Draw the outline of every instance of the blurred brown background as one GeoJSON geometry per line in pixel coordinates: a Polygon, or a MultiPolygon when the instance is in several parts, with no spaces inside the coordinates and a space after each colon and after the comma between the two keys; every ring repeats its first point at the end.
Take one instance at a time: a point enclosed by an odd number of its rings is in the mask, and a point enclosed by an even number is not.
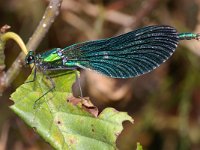
{"type": "MultiPolygon", "coordinates": [[[[200,150],[200,42],[194,41],[183,41],[179,45],[175,53],[169,60],[154,71],[145,75],[131,79],[113,79],[105,77],[93,72],[89,72],[81,71],[81,83],[84,96],[88,96],[101,110],[106,107],[111,106],[119,110],[128,112],[135,119],[135,124],[125,123],[124,125],[125,129],[118,139],[117,144],[120,150],[134,150],[136,147],[136,142],[140,142],[146,150],[200,150]]],[[[65,47],[74,43],[82,41],[99,39],[116,35],[144,26],[155,24],[164,24],[173,26],[180,32],[200,32],[200,0],[108,0],[63,0],[61,8],[61,12],[38,48],[37,52],[44,51],[56,47],[65,47]]],[[[20,74],[0,98],[0,150],[40,150],[51,149],[51,147],[47,144],[7,107],[13,103],[9,99],[10,94],[15,91],[16,88],[21,85],[30,73],[30,69],[24,67],[20,74]]],[[[19,34],[26,43],[28,41],[42,17],[48,2],[47,0],[0,0],[0,26],[7,24],[11,26],[11,30],[19,34]]],[[[5,54],[6,56],[6,68],[7,70],[19,53],[19,49],[13,41],[9,41],[6,46],[5,54]]],[[[75,95],[79,95],[77,83],[73,86],[75,95]]]]}

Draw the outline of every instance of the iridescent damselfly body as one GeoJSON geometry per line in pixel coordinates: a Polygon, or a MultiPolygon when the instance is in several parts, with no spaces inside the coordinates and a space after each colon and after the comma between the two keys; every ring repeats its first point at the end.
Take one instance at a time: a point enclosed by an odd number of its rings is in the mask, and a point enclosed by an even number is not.
{"type": "MultiPolygon", "coordinates": [[[[85,69],[92,70],[97,72],[103,75],[113,78],[132,78],[149,72],[156,68],[161,64],[167,60],[174,52],[178,45],[179,41],[184,40],[200,39],[200,35],[192,33],[178,33],[174,27],[163,25],[154,25],[141,28],[118,36],[94,41],[90,41],[74,44],[65,48],[55,48],[40,54],[35,54],[32,50],[28,53],[25,59],[26,64],[34,64],[36,68],[44,72],[54,70],[72,70],[80,68],[85,69]]],[[[51,90],[55,87],[53,82],[51,80],[52,86],[51,90]]],[[[43,96],[48,93],[46,92],[43,96]]]]}

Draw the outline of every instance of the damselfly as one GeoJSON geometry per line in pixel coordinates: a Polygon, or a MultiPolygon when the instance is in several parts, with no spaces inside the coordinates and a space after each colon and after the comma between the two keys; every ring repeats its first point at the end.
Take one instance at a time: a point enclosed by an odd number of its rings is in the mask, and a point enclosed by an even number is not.
{"type": "MultiPolygon", "coordinates": [[[[161,25],[161,26],[153,25],[155,26],[149,26],[132,31],[131,32],[114,37],[93,41],[84,42],[75,44],[64,48],[55,48],[40,54],[36,54],[31,50],[25,58],[26,64],[30,64],[34,63],[37,69],[41,70],[43,72],[54,70],[73,70],[79,68],[81,68],[95,71],[106,76],[114,78],[130,78],[138,76],[146,73],[151,71],[167,60],[171,56],[175,50],[180,40],[189,40],[193,39],[200,40],[200,34],[186,33],[178,33],[176,29],[170,26],[161,25]]],[[[54,85],[52,81],[53,88],[54,85]]]]}

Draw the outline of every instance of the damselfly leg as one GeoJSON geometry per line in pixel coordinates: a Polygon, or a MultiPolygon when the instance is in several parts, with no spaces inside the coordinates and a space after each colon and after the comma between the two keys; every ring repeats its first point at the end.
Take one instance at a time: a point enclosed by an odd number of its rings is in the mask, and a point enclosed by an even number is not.
{"type": "Polygon", "coordinates": [[[78,83],[80,93],[80,97],[83,98],[83,95],[81,85],[80,79],[76,69],[74,70],[76,70],[75,75],[76,73],[76,79],[78,83]]]}
{"type": "MultiPolygon", "coordinates": [[[[55,69],[51,69],[41,70],[41,71],[44,75],[49,80],[51,84],[51,88],[48,90],[41,96],[35,101],[33,108],[35,109],[38,105],[39,104],[41,103],[39,102],[45,95],[54,90],[56,86],[52,78],[49,74],[46,73],[46,71],[58,71],[71,70],[75,70],[76,80],[77,80],[80,92],[80,96],[81,98],[83,97],[81,85],[80,80],[78,75],[77,70],[76,68],[69,68],[71,69],[67,68],[55,68],[57,69],[53,68],[55,69]]],[[[36,78],[36,74],[35,72],[37,72],[37,70],[34,70],[34,75],[35,76],[33,82],[36,78]]]]}
{"type": "Polygon", "coordinates": [[[34,104],[33,108],[35,109],[36,108],[38,103],[39,103],[40,99],[42,98],[47,94],[55,89],[55,84],[51,77],[48,75],[47,75],[46,71],[43,70],[42,72],[51,83],[51,88],[48,90],[34,102],[34,104]]]}
{"type": "Polygon", "coordinates": [[[31,69],[32,71],[34,68],[34,74],[33,79],[25,82],[26,83],[34,82],[36,79],[36,73],[37,71],[34,65],[31,69]]]}

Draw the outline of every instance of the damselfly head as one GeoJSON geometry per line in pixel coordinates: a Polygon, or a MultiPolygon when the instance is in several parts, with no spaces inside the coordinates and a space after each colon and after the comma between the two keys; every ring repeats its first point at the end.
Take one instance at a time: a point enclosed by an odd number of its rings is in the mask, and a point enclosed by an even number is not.
{"type": "Polygon", "coordinates": [[[27,65],[31,64],[35,62],[35,55],[34,51],[29,51],[27,55],[26,56],[25,61],[27,65]]]}

